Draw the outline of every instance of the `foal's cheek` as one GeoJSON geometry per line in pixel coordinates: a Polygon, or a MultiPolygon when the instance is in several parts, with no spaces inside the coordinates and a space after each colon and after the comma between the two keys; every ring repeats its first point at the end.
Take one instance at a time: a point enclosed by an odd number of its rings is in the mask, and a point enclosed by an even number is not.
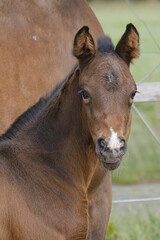
{"type": "Polygon", "coordinates": [[[85,116],[89,129],[91,135],[94,142],[96,141],[95,131],[94,127],[94,123],[93,118],[95,118],[91,115],[93,115],[92,110],[89,104],[88,105],[84,105],[83,107],[84,113],[85,111],[85,116]]]}
{"type": "Polygon", "coordinates": [[[132,115],[130,111],[129,119],[127,125],[127,130],[125,136],[125,140],[126,138],[127,142],[130,134],[131,127],[132,117],[132,115]]]}
{"type": "Polygon", "coordinates": [[[97,138],[97,134],[95,133],[97,133],[96,129],[95,124],[94,125],[91,119],[89,119],[89,127],[90,133],[92,137],[94,143],[96,144],[97,138]]]}
{"type": "Polygon", "coordinates": [[[85,106],[87,114],[87,117],[90,122],[92,119],[92,110],[90,106],[90,104],[89,104],[85,106]]]}
{"type": "Polygon", "coordinates": [[[93,118],[88,118],[88,124],[90,133],[94,143],[96,144],[96,143],[98,136],[99,128],[98,130],[98,125],[96,124],[96,120],[93,118]]]}

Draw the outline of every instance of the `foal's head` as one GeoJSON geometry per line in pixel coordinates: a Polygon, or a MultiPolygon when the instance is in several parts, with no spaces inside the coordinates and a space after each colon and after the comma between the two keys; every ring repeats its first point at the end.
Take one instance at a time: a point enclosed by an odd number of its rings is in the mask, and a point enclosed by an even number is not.
{"type": "Polygon", "coordinates": [[[139,36],[137,31],[132,24],[128,24],[126,30],[115,49],[109,53],[101,52],[96,50],[93,38],[89,32],[89,27],[84,27],[79,30],[75,37],[73,50],[74,56],[78,58],[79,62],[80,74],[79,84],[80,92],[82,95],[83,103],[87,116],[89,129],[93,140],[95,144],[96,152],[98,155],[100,160],[106,168],[112,170],[118,167],[122,158],[126,151],[126,142],[129,136],[131,119],[131,112],[130,112],[132,104],[136,91],[136,85],[129,70],[129,66],[133,58],[138,57],[139,51],[139,36]]]}

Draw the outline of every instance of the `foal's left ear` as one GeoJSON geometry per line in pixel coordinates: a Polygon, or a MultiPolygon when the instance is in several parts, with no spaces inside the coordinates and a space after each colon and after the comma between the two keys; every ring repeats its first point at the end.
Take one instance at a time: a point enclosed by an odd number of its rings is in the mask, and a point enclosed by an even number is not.
{"type": "Polygon", "coordinates": [[[132,59],[137,58],[139,55],[139,36],[138,32],[134,26],[134,25],[130,23],[126,26],[126,30],[122,36],[116,47],[115,52],[127,63],[128,67],[132,61],[132,59]]]}
{"type": "Polygon", "coordinates": [[[92,36],[89,32],[89,28],[86,26],[85,26],[81,28],[77,33],[74,40],[73,54],[80,62],[91,58],[95,54],[96,50],[94,41],[92,36]]]}

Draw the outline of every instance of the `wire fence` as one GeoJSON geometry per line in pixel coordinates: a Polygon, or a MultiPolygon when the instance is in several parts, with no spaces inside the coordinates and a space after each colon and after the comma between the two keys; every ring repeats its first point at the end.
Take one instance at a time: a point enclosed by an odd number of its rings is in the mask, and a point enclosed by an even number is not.
{"type": "Polygon", "coordinates": [[[142,23],[148,32],[151,38],[157,47],[159,51],[160,54],[160,46],[156,39],[154,37],[150,29],[146,23],[143,19],[141,19],[132,6],[129,0],[125,0],[125,1],[129,7],[131,12],[132,12],[132,13],[136,18],[138,20],[142,23]]]}
{"type": "MultiPolygon", "coordinates": [[[[156,46],[158,48],[159,52],[147,52],[150,54],[160,54],[160,46],[156,39],[154,37],[151,30],[150,29],[146,23],[143,19],[141,19],[132,6],[129,0],[125,0],[125,1],[127,4],[129,8],[132,13],[136,18],[138,20],[143,24],[150,36],[152,40],[156,46]]],[[[133,105],[133,108],[140,118],[147,128],[158,144],[160,144],[160,140],[157,136],[155,132],[147,122],[146,120],[135,105],[133,105]]],[[[160,62],[158,63],[157,63],[151,71],[143,78],[137,83],[137,86],[144,82],[145,81],[152,75],[154,71],[158,69],[160,66],[160,62]]],[[[147,53],[146,51],[145,53],[147,53]]]]}
{"type": "MultiPolygon", "coordinates": [[[[156,52],[154,51],[143,52],[141,53],[148,54],[160,54],[160,47],[159,43],[155,38],[152,33],[152,32],[145,21],[141,18],[139,16],[134,9],[130,1],[129,0],[125,0],[125,1],[133,15],[137,18],[136,19],[142,23],[146,29],[149,35],[156,46],[157,47],[157,51],[156,52]]],[[[134,103],[133,108],[134,110],[137,114],[141,120],[144,124],[147,129],[148,129],[150,133],[159,145],[160,145],[160,140],[153,129],[152,128],[139,110],[134,103]]],[[[113,204],[124,203],[130,203],[141,202],[156,201],[160,201],[160,196],[152,198],[142,198],[119,200],[113,200],[112,202],[113,204]]],[[[160,62],[158,62],[151,71],[138,82],[137,85],[138,86],[147,80],[160,66],[160,62]]]]}
{"type": "Polygon", "coordinates": [[[132,199],[118,200],[114,200],[111,202],[115,204],[120,203],[130,203],[141,202],[156,201],[160,201],[160,197],[157,197],[153,198],[141,198],[137,199],[136,197],[136,199],[132,199]]]}
{"type": "MultiPolygon", "coordinates": [[[[144,20],[140,18],[132,6],[129,0],[125,0],[125,1],[127,4],[129,8],[132,13],[136,18],[138,20],[143,24],[151,38],[154,43],[158,49],[159,51],[157,52],[156,53],[159,54],[160,54],[160,50],[160,46],[156,39],[154,37],[151,30],[150,29],[144,20]]],[[[135,105],[133,105],[133,108],[138,115],[149,131],[159,145],[160,145],[160,140],[153,129],[151,127],[135,105]]],[[[160,61],[148,74],[137,83],[137,86],[144,82],[145,81],[152,75],[155,70],[157,70],[160,66],[160,61]]],[[[152,54],[150,53],[155,54],[155,53],[156,52],[150,52],[148,53],[152,54]]]]}

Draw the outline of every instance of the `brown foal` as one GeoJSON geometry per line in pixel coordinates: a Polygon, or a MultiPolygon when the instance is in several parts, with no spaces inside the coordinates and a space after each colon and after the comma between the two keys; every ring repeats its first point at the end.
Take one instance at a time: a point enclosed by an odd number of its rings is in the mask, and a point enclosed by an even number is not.
{"type": "MultiPolygon", "coordinates": [[[[1,173],[0,220],[0,239],[7,240],[65,240],[105,239],[106,228],[109,216],[111,203],[111,181],[104,182],[106,178],[110,179],[111,170],[116,169],[120,164],[127,147],[127,140],[129,135],[131,119],[130,110],[136,90],[136,85],[129,71],[129,65],[133,58],[138,57],[139,49],[139,39],[138,32],[132,24],[128,24],[126,30],[115,49],[101,46],[96,50],[93,38],[86,26],[80,29],[74,38],[73,54],[79,60],[79,65],[73,73],[55,89],[52,93],[22,115],[0,139],[0,169],[1,173]],[[106,201],[104,197],[109,192],[107,205],[103,206],[106,201]],[[103,193],[99,198],[98,194],[103,189],[103,193]]],[[[103,46],[107,40],[103,39],[103,46]]]]}

